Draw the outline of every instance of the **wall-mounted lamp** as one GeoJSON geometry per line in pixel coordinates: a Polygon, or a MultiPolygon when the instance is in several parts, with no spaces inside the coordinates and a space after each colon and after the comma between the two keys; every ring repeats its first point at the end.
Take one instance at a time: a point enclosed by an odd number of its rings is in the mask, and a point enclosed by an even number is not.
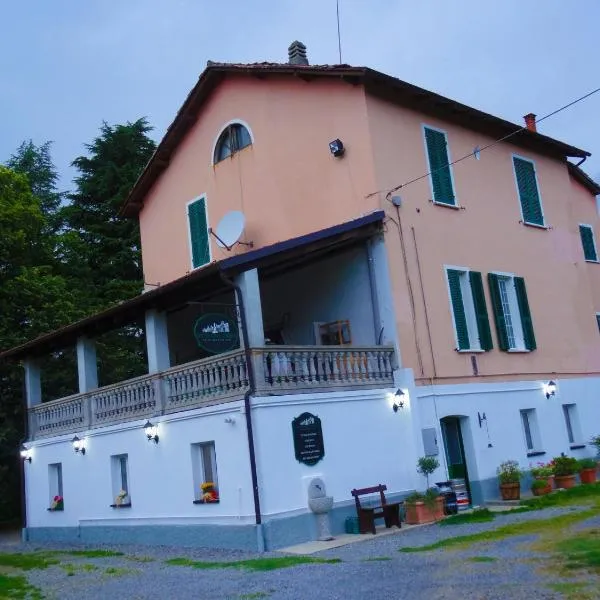
{"type": "Polygon", "coordinates": [[[340,139],[335,139],[329,143],[329,147],[330,151],[334,157],[340,157],[344,155],[345,149],[343,144],[340,139]]]}
{"type": "Polygon", "coordinates": [[[224,420],[224,422],[231,425],[235,425],[236,423],[236,422],[235,418],[231,417],[226,417],[224,420]]]}
{"type": "Polygon", "coordinates": [[[159,440],[158,431],[158,426],[154,425],[148,420],[144,427],[144,431],[147,437],[148,441],[153,441],[157,444],[159,440]]]}
{"type": "Polygon", "coordinates": [[[547,399],[548,399],[555,396],[557,387],[555,382],[551,380],[546,384],[544,386],[544,392],[547,399]]]}
{"type": "Polygon", "coordinates": [[[479,413],[478,411],[478,417],[479,425],[480,429],[482,426],[482,424],[485,420],[487,423],[487,418],[485,412],[483,413],[479,413]]]}
{"type": "Polygon", "coordinates": [[[404,407],[404,399],[405,393],[400,389],[399,389],[395,392],[394,397],[394,401],[392,407],[393,411],[396,412],[404,407]]]}
{"type": "Polygon", "coordinates": [[[86,451],[85,444],[84,440],[83,440],[77,437],[79,436],[75,436],[72,440],[73,450],[74,448],[75,453],[79,453],[83,455],[85,455],[86,451]]]}
{"type": "Polygon", "coordinates": [[[32,459],[32,453],[31,449],[29,449],[24,445],[22,445],[20,451],[20,455],[23,460],[28,462],[31,463],[32,459]]]}

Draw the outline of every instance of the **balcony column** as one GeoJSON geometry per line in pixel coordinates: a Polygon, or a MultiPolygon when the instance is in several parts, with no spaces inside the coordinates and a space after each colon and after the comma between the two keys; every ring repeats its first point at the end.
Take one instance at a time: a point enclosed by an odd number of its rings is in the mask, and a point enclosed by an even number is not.
{"type": "Polygon", "coordinates": [[[372,296],[375,328],[376,342],[382,345],[394,346],[397,363],[394,368],[401,368],[401,358],[395,312],[394,298],[392,293],[387,251],[383,234],[379,234],[367,241],[368,262],[372,296]]]}
{"type": "Polygon", "coordinates": [[[98,388],[98,378],[95,340],[82,336],[77,339],[76,349],[78,372],[79,392],[84,393],[98,388]]]}
{"type": "Polygon", "coordinates": [[[28,358],[23,363],[25,374],[25,392],[27,407],[29,409],[41,403],[41,371],[38,360],[32,358],[28,358]]]}
{"type": "Polygon", "coordinates": [[[160,372],[166,370],[171,366],[170,363],[167,320],[167,316],[165,312],[151,309],[146,312],[145,318],[146,326],[146,338],[148,362],[148,371],[150,374],[160,372]]]}
{"type": "MultiPolygon", "coordinates": [[[[264,330],[259,281],[257,269],[252,269],[239,274],[235,279],[235,282],[239,287],[242,293],[248,339],[248,343],[251,348],[264,346],[264,330]]],[[[240,342],[243,346],[243,337],[240,342]]]]}

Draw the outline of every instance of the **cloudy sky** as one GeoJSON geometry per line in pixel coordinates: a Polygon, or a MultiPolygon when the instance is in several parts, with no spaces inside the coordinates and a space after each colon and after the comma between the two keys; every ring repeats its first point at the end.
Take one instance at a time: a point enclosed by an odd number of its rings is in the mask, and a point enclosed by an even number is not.
{"type": "MultiPolygon", "coordinates": [[[[63,189],[69,189],[74,172],[68,164],[85,150],[83,145],[94,138],[102,121],[121,123],[146,116],[155,128],[154,136],[158,141],[208,60],[239,62],[286,61],[288,44],[296,38],[306,43],[311,64],[338,63],[335,0],[234,0],[215,2],[200,0],[1,0],[3,25],[0,41],[0,163],[7,159],[22,140],[32,138],[37,145],[51,139],[63,189]]],[[[528,111],[543,115],[600,86],[600,64],[597,35],[600,18],[600,0],[340,0],[343,62],[369,66],[517,123],[528,111]]],[[[584,168],[600,181],[600,93],[539,125],[542,132],[592,152],[584,168]]]]}

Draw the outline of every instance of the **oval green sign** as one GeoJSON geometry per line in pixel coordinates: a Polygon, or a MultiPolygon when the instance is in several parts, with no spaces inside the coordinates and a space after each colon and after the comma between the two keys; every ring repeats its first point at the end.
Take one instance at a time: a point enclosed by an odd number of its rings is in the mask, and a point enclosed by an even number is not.
{"type": "Polygon", "coordinates": [[[193,332],[198,346],[210,353],[215,354],[224,353],[239,347],[239,339],[237,322],[230,317],[223,314],[212,313],[201,316],[197,319],[194,325],[193,332]]]}

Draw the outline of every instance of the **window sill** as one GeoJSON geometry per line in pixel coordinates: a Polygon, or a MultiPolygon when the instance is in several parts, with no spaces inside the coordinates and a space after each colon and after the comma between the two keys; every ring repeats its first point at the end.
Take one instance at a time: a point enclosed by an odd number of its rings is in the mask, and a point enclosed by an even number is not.
{"type": "Polygon", "coordinates": [[[515,349],[510,349],[505,352],[509,353],[529,353],[532,351],[528,349],[513,348],[515,349]]]}
{"type": "Polygon", "coordinates": [[[570,447],[571,450],[575,450],[582,449],[586,447],[586,444],[571,444],[570,447]]]}
{"type": "Polygon", "coordinates": [[[521,221],[521,223],[525,226],[537,229],[546,230],[546,231],[550,230],[550,226],[543,224],[528,223],[530,222],[521,221]]]}
{"type": "Polygon", "coordinates": [[[211,501],[198,500],[194,500],[193,503],[194,504],[219,504],[220,502],[219,500],[211,501]]]}
{"type": "Polygon", "coordinates": [[[475,353],[485,353],[486,351],[482,349],[456,349],[457,352],[462,354],[475,353]]]}
{"type": "Polygon", "coordinates": [[[546,453],[546,451],[540,450],[536,451],[528,451],[527,453],[527,457],[532,457],[545,455],[546,453]]]}
{"type": "Polygon", "coordinates": [[[600,262],[599,260],[595,260],[585,259],[586,264],[587,263],[596,264],[600,264],[600,262]]]}
{"type": "Polygon", "coordinates": [[[47,511],[52,512],[63,512],[64,510],[64,508],[47,508],[47,511]]]}
{"type": "Polygon", "coordinates": [[[120,505],[115,504],[111,504],[110,507],[113,508],[117,509],[126,508],[131,508],[133,504],[129,503],[125,503],[123,504],[118,504],[120,505]]]}
{"type": "Polygon", "coordinates": [[[432,203],[435,205],[457,210],[461,209],[461,206],[457,204],[453,204],[432,200],[432,203]]]}

